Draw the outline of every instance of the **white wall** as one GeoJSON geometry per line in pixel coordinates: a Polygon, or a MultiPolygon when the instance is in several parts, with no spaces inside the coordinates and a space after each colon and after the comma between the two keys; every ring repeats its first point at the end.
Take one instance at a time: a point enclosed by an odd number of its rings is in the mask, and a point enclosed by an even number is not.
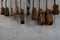
{"type": "MultiPolygon", "coordinates": [[[[51,8],[52,10],[54,0],[48,0],[48,8],[51,8]]],[[[22,0],[22,4],[21,2],[22,6],[21,6],[24,10],[25,8],[25,14],[26,12],[26,0],[22,0]]],[[[46,6],[45,0],[41,0],[41,7],[44,11],[45,10],[45,6],[46,6]]],[[[35,6],[37,9],[38,11],[38,7],[39,3],[38,4],[39,0],[35,0],[35,6]]],[[[15,8],[15,0],[12,0],[11,4],[12,2],[12,7],[15,8]]],[[[8,0],[7,4],[9,5],[7,5],[10,9],[10,0],[8,0]]],[[[57,0],[56,2],[60,7],[60,0],[57,0]]],[[[17,3],[20,8],[20,0],[17,0],[17,3]]],[[[32,10],[32,1],[34,0],[31,0],[31,4],[30,11],[32,10]]],[[[1,0],[0,1],[0,8],[1,6],[1,0]]],[[[4,8],[5,6],[5,0],[4,1],[4,8]]]]}
{"type": "MultiPolygon", "coordinates": [[[[44,26],[45,27],[38,25],[40,26],[33,24],[36,23],[30,20],[28,20],[29,18],[26,20],[30,21],[25,25],[22,25],[16,22],[17,21],[10,18],[3,16],[0,15],[0,40],[60,40],[60,18],[59,20],[60,16],[60,15],[56,16],[54,17],[56,17],[55,20],[57,22],[54,22],[54,25],[50,26],[46,26],[48,27],[44,26]]],[[[48,8],[51,8],[52,9],[53,4],[53,0],[49,0],[48,3],[48,8]]],[[[45,0],[41,0],[41,9],[42,7],[45,11],[45,0]],[[42,4],[43,4],[43,5],[42,6],[42,4]]],[[[35,6],[37,9],[38,11],[38,1],[40,0],[35,0],[35,6]]],[[[22,3],[22,7],[23,9],[23,5],[24,5],[25,13],[26,11],[26,4],[26,0],[24,0],[24,2],[25,4],[23,4],[22,3]]],[[[12,0],[12,7],[15,8],[14,5],[15,7],[14,1],[15,0],[12,0]]],[[[56,2],[60,7],[60,0],[57,0],[56,2]]],[[[11,0],[8,0],[8,7],[10,7],[9,4],[10,2],[9,1],[11,0]]],[[[32,9],[32,0],[31,1],[31,7],[30,12],[32,9]]],[[[19,0],[18,1],[18,7],[19,5],[19,0]]],[[[0,5],[1,5],[1,0],[0,1],[0,5]]],[[[21,2],[23,3],[23,1],[21,2]]],[[[5,3],[5,0],[4,1],[5,3]]],[[[5,8],[5,5],[4,6],[5,8]]],[[[0,6],[0,7],[1,7],[2,6],[0,6]]]]}

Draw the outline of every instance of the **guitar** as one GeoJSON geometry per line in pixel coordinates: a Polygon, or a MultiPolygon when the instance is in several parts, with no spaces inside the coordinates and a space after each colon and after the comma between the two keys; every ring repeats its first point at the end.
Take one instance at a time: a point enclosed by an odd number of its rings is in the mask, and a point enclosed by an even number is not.
{"type": "Polygon", "coordinates": [[[45,19],[46,25],[52,25],[53,23],[53,18],[51,9],[48,9],[47,6],[47,0],[46,1],[46,6],[45,15],[45,19]]]}
{"type": "Polygon", "coordinates": [[[11,4],[12,0],[10,0],[10,16],[13,16],[13,12],[12,3],[11,4]]]}
{"type": "Polygon", "coordinates": [[[17,0],[15,0],[15,7],[16,5],[15,10],[17,16],[19,13],[19,8],[17,4],[17,0]]]}
{"type": "Polygon", "coordinates": [[[33,0],[33,4],[32,15],[32,20],[37,20],[37,11],[35,7],[34,6],[34,0],[33,0]]]}
{"type": "Polygon", "coordinates": [[[5,0],[5,8],[6,6],[5,11],[5,16],[9,16],[9,8],[7,6],[7,0],[5,0]]]}
{"type": "Polygon", "coordinates": [[[38,16],[38,24],[40,25],[44,25],[45,23],[45,15],[42,9],[40,9],[40,0],[39,1],[39,5],[38,16]]]}
{"type": "Polygon", "coordinates": [[[25,10],[21,9],[21,0],[20,1],[20,20],[21,24],[24,24],[25,23],[24,18],[24,11],[25,10]]]}
{"type": "Polygon", "coordinates": [[[3,0],[1,0],[1,15],[4,15],[4,12],[5,8],[3,6],[3,0]]]}
{"type": "Polygon", "coordinates": [[[30,15],[30,0],[27,0],[27,4],[26,2],[27,6],[27,15],[30,15]]]}
{"type": "Polygon", "coordinates": [[[54,0],[53,11],[54,16],[55,15],[59,14],[59,7],[56,3],[56,0],[54,0]]]}

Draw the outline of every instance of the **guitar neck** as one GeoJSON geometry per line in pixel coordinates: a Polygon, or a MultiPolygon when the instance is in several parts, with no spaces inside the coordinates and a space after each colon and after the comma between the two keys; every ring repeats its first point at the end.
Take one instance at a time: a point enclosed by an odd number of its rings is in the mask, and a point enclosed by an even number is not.
{"type": "Polygon", "coordinates": [[[33,9],[34,7],[34,0],[33,1],[33,9]]]}
{"type": "Polygon", "coordinates": [[[7,0],[5,0],[5,7],[7,7],[7,0]]]}
{"type": "Polygon", "coordinates": [[[10,0],[10,8],[12,8],[12,0],[10,0]]]}
{"type": "Polygon", "coordinates": [[[47,8],[47,0],[46,1],[46,10],[47,8]]]}
{"type": "Polygon", "coordinates": [[[15,5],[17,8],[17,0],[15,0],[15,5]]]}
{"type": "Polygon", "coordinates": [[[20,10],[21,8],[21,0],[20,1],[20,10]]]}
{"type": "Polygon", "coordinates": [[[30,0],[28,0],[29,5],[30,4],[30,0]]]}
{"type": "Polygon", "coordinates": [[[40,0],[39,1],[39,10],[40,8],[40,0]]]}
{"type": "Polygon", "coordinates": [[[29,8],[30,4],[30,0],[27,0],[27,5],[29,8]]]}
{"type": "Polygon", "coordinates": [[[56,0],[54,0],[54,6],[56,4],[56,0]]]}
{"type": "Polygon", "coordinates": [[[3,7],[3,0],[1,0],[1,7],[3,7]]]}
{"type": "Polygon", "coordinates": [[[10,12],[11,14],[13,10],[12,5],[12,0],[10,0],[10,12]]]}

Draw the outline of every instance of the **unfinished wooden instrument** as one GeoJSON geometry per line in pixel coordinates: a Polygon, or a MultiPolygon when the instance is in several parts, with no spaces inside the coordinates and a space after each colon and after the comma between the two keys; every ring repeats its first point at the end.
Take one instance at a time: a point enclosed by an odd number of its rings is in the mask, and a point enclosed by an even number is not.
{"type": "Polygon", "coordinates": [[[47,0],[46,1],[46,6],[45,15],[45,19],[46,25],[52,25],[53,24],[53,20],[52,11],[51,10],[47,8],[47,0]]]}
{"type": "Polygon", "coordinates": [[[9,16],[9,8],[7,6],[7,0],[5,0],[5,8],[6,6],[5,11],[5,16],[9,16]]]}
{"type": "Polygon", "coordinates": [[[38,16],[38,24],[40,25],[44,25],[45,23],[45,15],[43,11],[40,7],[40,0],[39,1],[39,5],[38,16]]]}
{"type": "Polygon", "coordinates": [[[54,16],[55,15],[59,14],[59,7],[56,3],[56,0],[54,0],[53,12],[54,16]]]}
{"type": "Polygon", "coordinates": [[[24,24],[25,23],[24,18],[24,9],[21,8],[21,0],[20,1],[20,20],[21,24],[24,24]]]}
{"type": "Polygon", "coordinates": [[[30,15],[30,0],[27,0],[27,15],[30,15]]]}
{"type": "Polygon", "coordinates": [[[33,0],[33,4],[32,15],[32,20],[37,20],[37,11],[35,7],[34,6],[34,0],[33,0]]]}
{"type": "Polygon", "coordinates": [[[1,15],[4,15],[4,10],[5,10],[3,6],[3,0],[1,0],[1,15]]]}

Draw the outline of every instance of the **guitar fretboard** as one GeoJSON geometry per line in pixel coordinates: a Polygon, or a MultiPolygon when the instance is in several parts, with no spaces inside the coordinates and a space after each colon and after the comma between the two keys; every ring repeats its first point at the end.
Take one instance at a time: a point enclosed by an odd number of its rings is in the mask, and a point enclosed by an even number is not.
{"type": "Polygon", "coordinates": [[[3,7],[3,0],[1,0],[1,7],[3,7]]]}
{"type": "Polygon", "coordinates": [[[7,0],[5,0],[5,7],[7,7],[7,0]]]}
{"type": "Polygon", "coordinates": [[[27,6],[30,6],[30,0],[27,0],[27,6]]]}
{"type": "Polygon", "coordinates": [[[21,8],[21,0],[20,1],[20,10],[21,8]]]}
{"type": "Polygon", "coordinates": [[[10,8],[12,8],[12,0],[10,0],[10,8]]]}
{"type": "Polygon", "coordinates": [[[56,4],[56,0],[54,0],[54,6],[56,4]]]}
{"type": "Polygon", "coordinates": [[[46,10],[47,8],[47,0],[46,1],[46,10]]]}
{"type": "Polygon", "coordinates": [[[17,0],[15,0],[15,6],[17,6],[17,0]]]}
{"type": "Polygon", "coordinates": [[[39,10],[40,8],[40,0],[39,1],[39,10]]]}
{"type": "Polygon", "coordinates": [[[34,0],[33,1],[33,8],[34,6],[34,0]]]}

